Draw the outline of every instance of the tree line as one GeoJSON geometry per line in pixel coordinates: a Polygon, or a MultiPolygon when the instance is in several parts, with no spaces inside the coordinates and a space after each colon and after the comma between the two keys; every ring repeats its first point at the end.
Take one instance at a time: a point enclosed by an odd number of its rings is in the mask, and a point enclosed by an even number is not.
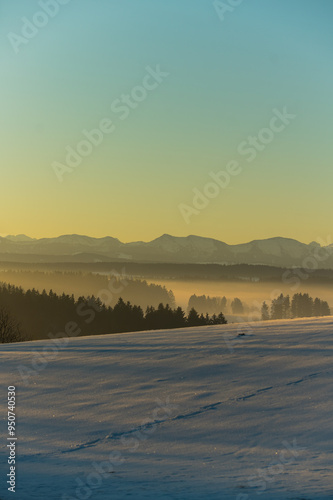
{"type": "Polygon", "coordinates": [[[263,302],[261,312],[262,316],[262,320],[268,320],[297,318],[308,317],[329,316],[331,313],[328,303],[318,298],[313,299],[308,293],[296,293],[291,299],[289,295],[285,296],[282,294],[271,302],[270,308],[266,302],[263,302]]]}
{"type": "Polygon", "coordinates": [[[145,280],[134,278],[127,274],[123,265],[118,271],[112,269],[109,274],[99,274],[88,272],[58,271],[47,271],[26,269],[10,270],[0,270],[0,282],[9,283],[27,290],[35,289],[41,292],[44,289],[51,290],[61,295],[63,292],[70,295],[74,294],[75,298],[82,296],[87,296],[93,294],[112,307],[116,304],[120,296],[125,300],[145,308],[149,305],[156,307],[161,303],[168,303],[171,307],[175,307],[175,298],[172,291],[161,285],[153,283],[148,283],[145,280]]]}
{"type": "Polygon", "coordinates": [[[181,307],[173,308],[168,304],[164,305],[160,303],[157,307],[151,306],[147,307],[145,311],[139,306],[119,298],[114,307],[105,305],[98,297],[92,296],[87,297],[81,296],[76,300],[74,295],[57,294],[51,290],[47,293],[45,288],[41,293],[34,289],[25,291],[20,287],[1,283],[0,288],[0,343],[50,338],[50,334],[59,334],[67,323],[75,321],[78,325],[82,336],[161,329],[182,328],[196,326],[226,324],[227,322],[222,312],[217,315],[199,314],[193,307],[186,315],[181,307]]]}
{"type": "Polygon", "coordinates": [[[223,311],[227,310],[235,314],[242,314],[246,311],[243,302],[239,298],[235,298],[230,302],[225,296],[221,297],[212,297],[204,295],[198,296],[194,294],[189,298],[188,305],[188,311],[194,308],[199,312],[207,312],[210,314],[216,313],[219,311],[223,310],[223,311]]]}

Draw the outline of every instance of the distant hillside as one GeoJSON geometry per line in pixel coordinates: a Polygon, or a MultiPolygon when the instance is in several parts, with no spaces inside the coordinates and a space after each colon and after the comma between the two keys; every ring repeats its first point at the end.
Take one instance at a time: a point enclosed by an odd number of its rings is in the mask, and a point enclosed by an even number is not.
{"type": "MultiPolygon", "coordinates": [[[[0,263],[0,281],[8,282],[19,285],[38,288],[38,285],[30,281],[34,274],[38,279],[41,272],[54,275],[58,274],[60,283],[48,282],[43,284],[42,288],[52,288],[56,291],[65,291],[69,294],[69,289],[64,289],[64,276],[66,275],[71,288],[71,293],[78,293],[73,286],[76,280],[72,278],[73,273],[112,275],[116,274],[123,275],[130,279],[159,280],[182,280],[186,281],[201,280],[205,281],[268,283],[274,282],[280,283],[286,280],[302,281],[299,276],[306,276],[303,281],[309,284],[333,285],[333,269],[320,269],[302,274],[304,272],[299,268],[282,268],[275,266],[241,264],[231,265],[209,264],[189,264],[118,262],[87,262],[60,262],[54,263],[4,262],[0,263]],[[26,278],[30,279],[26,286],[26,278]],[[56,288],[60,285],[61,289],[56,288]]],[[[96,288],[90,282],[88,291],[80,289],[79,294],[96,293],[96,288]]],[[[99,279],[95,275],[94,280],[99,279]]]]}
{"type": "Polygon", "coordinates": [[[279,237],[262,240],[255,240],[248,243],[236,245],[230,245],[214,239],[196,236],[178,237],[165,234],[150,242],[141,242],[123,243],[113,237],[95,238],[77,235],[66,235],[55,238],[32,239],[24,235],[0,237],[0,259],[5,262],[29,262],[33,263],[52,262],[128,262],[218,264],[250,264],[286,267],[296,266],[313,268],[315,266],[326,269],[333,269],[333,245],[321,246],[317,243],[305,244],[293,239],[279,237]]]}

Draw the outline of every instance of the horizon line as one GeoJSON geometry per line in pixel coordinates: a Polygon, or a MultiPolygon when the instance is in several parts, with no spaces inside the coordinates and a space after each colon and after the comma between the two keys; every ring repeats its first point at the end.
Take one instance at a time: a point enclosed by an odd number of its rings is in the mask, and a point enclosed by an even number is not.
{"type": "Polygon", "coordinates": [[[298,240],[294,238],[282,236],[276,236],[265,238],[258,238],[243,242],[231,244],[219,239],[215,237],[204,236],[193,234],[189,234],[186,236],[176,236],[168,233],[164,233],[157,237],[147,241],[141,240],[137,240],[123,241],[116,237],[108,235],[100,237],[92,236],[86,234],[72,233],[59,234],[58,236],[42,237],[31,237],[25,233],[13,234],[8,234],[0,233],[0,238],[7,239],[11,237],[15,238],[20,237],[25,237],[30,239],[33,241],[56,239],[63,237],[68,237],[72,236],[83,237],[98,240],[106,239],[107,238],[111,238],[118,241],[122,244],[141,243],[150,243],[159,239],[165,236],[168,236],[174,238],[182,238],[184,239],[192,237],[200,238],[202,239],[218,241],[218,242],[223,243],[229,246],[235,246],[244,245],[255,242],[262,241],[274,240],[279,239],[295,241],[302,244],[309,245],[315,243],[321,245],[317,240],[313,240],[308,243],[298,240]]]}

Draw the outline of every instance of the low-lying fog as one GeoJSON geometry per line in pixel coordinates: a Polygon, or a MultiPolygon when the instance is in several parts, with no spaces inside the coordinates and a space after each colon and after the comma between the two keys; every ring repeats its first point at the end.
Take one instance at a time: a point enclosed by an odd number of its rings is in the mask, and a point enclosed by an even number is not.
{"type": "Polygon", "coordinates": [[[246,307],[245,318],[248,312],[256,310],[260,316],[259,310],[264,300],[269,305],[272,300],[282,293],[291,297],[296,293],[307,293],[314,298],[317,297],[328,302],[333,311],[333,287],[329,285],[325,286],[304,281],[299,285],[291,287],[290,285],[276,282],[272,283],[252,282],[223,282],[199,280],[188,281],[176,280],[158,280],[146,280],[150,283],[154,283],[159,284],[173,291],[177,304],[186,309],[190,296],[194,294],[199,295],[204,295],[212,297],[221,297],[225,296],[228,299],[226,312],[227,316],[230,321],[234,319],[230,309],[231,302],[237,297],[243,302],[246,307]]]}
{"type": "Polygon", "coordinates": [[[21,287],[25,290],[34,288],[40,292],[45,288],[47,292],[51,289],[58,294],[64,293],[72,294],[76,297],[93,295],[98,296],[106,303],[108,298],[113,300],[107,305],[113,306],[120,297],[144,309],[149,306],[157,307],[160,302],[167,303],[173,306],[180,306],[187,312],[189,298],[193,295],[226,298],[222,308],[207,310],[205,302],[195,307],[199,313],[223,312],[229,321],[236,321],[240,316],[250,320],[261,316],[260,307],[265,300],[269,307],[272,300],[282,293],[291,297],[296,293],[307,293],[313,298],[317,297],[327,302],[333,311],[333,285],[311,283],[305,280],[301,281],[298,285],[292,285],[280,282],[225,281],[198,279],[172,279],[135,277],[122,275],[117,279],[126,280],[115,283],[109,273],[54,272],[46,272],[35,270],[28,271],[24,270],[0,270],[0,281],[21,287]],[[243,304],[245,310],[236,312],[232,310],[231,303],[236,298],[240,299],[243,304]],[[173,292],[176,302],[172,304],[172,295],[169,291],[173,292]]]}

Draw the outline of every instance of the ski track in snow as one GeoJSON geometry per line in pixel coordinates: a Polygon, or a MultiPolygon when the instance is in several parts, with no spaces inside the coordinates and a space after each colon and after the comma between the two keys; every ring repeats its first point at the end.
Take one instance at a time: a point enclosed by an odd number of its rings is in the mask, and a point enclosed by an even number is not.
{"type": "MultiPolygon", "coordinates": [[[[259,389],[250,394],[233,398],[223,401],[219,401],[215,403],[201,407],[198,410],[184,414],[181,414],[174,417],[162,420],[158,420],[154,421],[155,426],[179,420],[187,419],[218,409],[220,406],[233,401],[242,401],[259,395],[264,392],[283,387],[282,383],[281,385],[272,386],[259,389]]],[[[137,427],[137,428],[105,436],[104,438],[84,443],[78,446],[74,449],[71,448],[66,450],[61,451],[62,454],[75,452],[85,448],[94,446],[101,442],[105,442],[109,440],[118,439],[125,435],[127,436],[136,433],[141,430],[141,426],[137,427]]],[[[289,382],[285,384],[286,386],[295,385],[309,380],[314,377],[316,377],[323,373],[328,374],[332,373],[333,369],[328,371],[310,374],[305,376],[301,379],[289,382]]]]}

